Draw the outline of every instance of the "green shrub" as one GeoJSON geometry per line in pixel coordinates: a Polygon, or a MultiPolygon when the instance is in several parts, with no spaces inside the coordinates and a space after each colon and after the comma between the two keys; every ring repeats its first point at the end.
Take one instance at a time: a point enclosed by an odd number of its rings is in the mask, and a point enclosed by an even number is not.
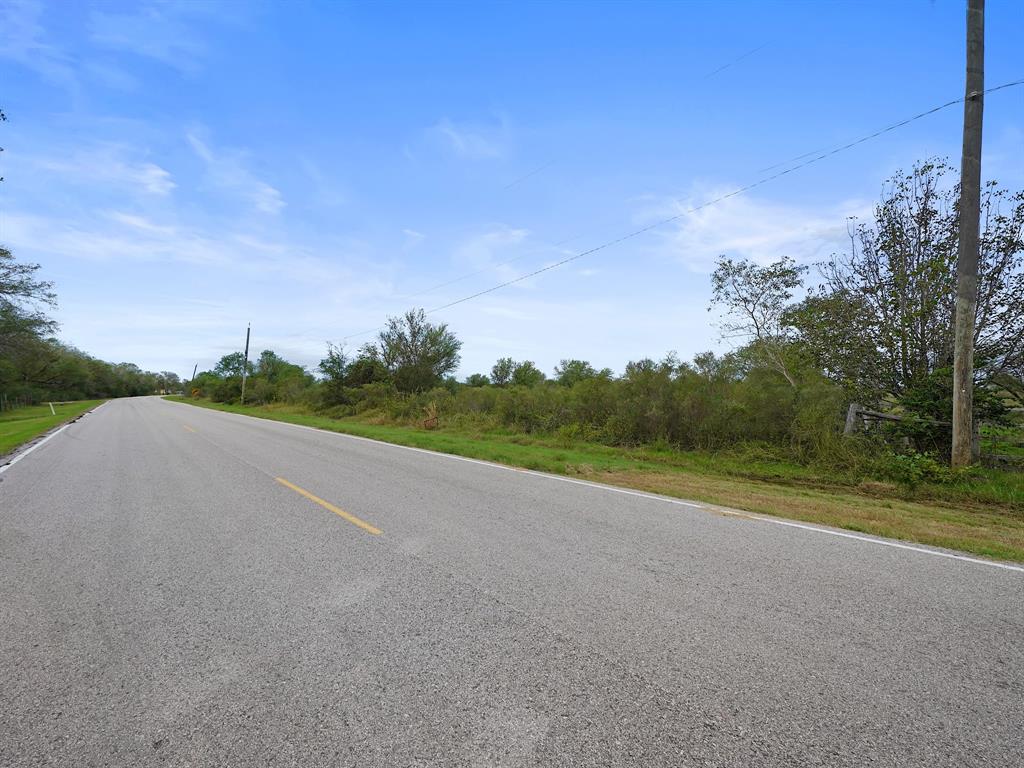
{"type": "Polygon", "coordinates": [[[921,453],[898,454],[889,452],[881,454],[876,462],[876,473],[913,491],[923,484],[950,485],[957,485],[969,480],[974,470],[970,468],[954,469],[936,460],[932,455],[921,453]]]}

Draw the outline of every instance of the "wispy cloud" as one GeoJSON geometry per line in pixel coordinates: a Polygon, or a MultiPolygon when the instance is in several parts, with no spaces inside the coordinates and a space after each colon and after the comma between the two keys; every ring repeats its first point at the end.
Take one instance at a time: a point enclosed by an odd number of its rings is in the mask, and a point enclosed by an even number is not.
{"type": "Polygon", "coordinates": [[[61,174],[68,180],[78,184],[108,184],[125,187],[151,195],[166,196],[176,187],[170,172],[158,165],[142,158],[138,150],[123,144],[107,143],[91,146],[87,149],[79,149],[65,155],[29,158],[27,162],[39,170],[61,174]]]}
{"type": "Polygon", "coordinates": [[[419,246],[426,238],[426,235],[416,230],[409,228],[403,228],[402,233],[404,237],[403,248],[405,250],[412,250],[419,246]]]}
{"type": "Polygon", "coordinates": [[[323,171],[319,164],[305,156],[298,156],[299,165],[310,181],[314,195],[311,202],[328,207],[340,207],[346,205],[349,201],[349,194],[341,183],[323,171]]]}
{"type": "Polygon", "coordinates": [[[232,256],[223,243],[194,231],[180,231],[127,212],[107,211],[101,217],[68,219],[14,212],[4,216],[4,241],[20,252],[43,252],[51,258],[56,256],[95,262],[145,262],[166,261],[205,265],[230,263],[232,256]]]}
{"type": "MultiPolygon", "coordinates": [[[[139,86],[134,75],[119,66],[108,58],[100,59],[75,55],[55,41],[44,24],[45,5],[37,0],[4,0],[0,5],[0,57],[13,61],[35,72],[47,82],[65,89],[77,98],[82,96],[84,81],[119,90],[133,90],[139,86]]],[[[60,6],[50,6],[51,11],[60,6]]]]}
{"type": "Polygon", "coordinates": [[[852,201],[818,207],[806,207],[779,203],[743,195],[727,199],[696,211],[691,209],[730,190],[724,187],[704,188],[687,197],[670,199],[648,209],[640,219],[645,222],[673,215],[681,215],[680,219],[659,232],[662,252],[696,272],[707,273],[713,269],[715,259],[722,254],[767,263],[788,256],[805,263],[820,259],[846,245],[848,216],[863,216],[871,208],[866,202],[852,201]]]}
{"type": "Polygon", "coordinates": [[[35,0],[8,0],[0,4],[0,57],[14,61],[36,72],[49,82],[74,90],[79,87],[72,57],[50,40],[42,23],[43,5],[35,0]]]}
{"type": "Polygon", "coordinates": [[[529,234],[527,229],[510,227],[506,225],[497,225],[488,230],[470,236],[455,248],[453,261],[463,268],[471,268],[475,271],[466,277],[487,274],[494,280],[499,282],[515,277],[518,273],[512,264],[536,253],[536,247],[526,247],[529,234]]]}
{"type": "Polygon", "coordinates": [[[286,204],[280,191],[271,185],[255,176],[246,166],[248,156],[246,152],[238,150],[223,150],[215,151],[207,141],[201,137],[202,129],[194,129],[187,133],[186,138],[196,155],[204,161],[210,182],[220,188],[228,191],[247,201],[259,212],[272,215],[278,215],[286,204]]]}
{"type": "Polygon", "coordinates": [[[115,65],[108,61],[90,60],[83,63],[83,68],[91,80],[105,87],[122,91],[136,91],[140,85],[139,80],[130,72],[115,65]]]}
{"type": "Polygon", "coordinates": [[[198,70],[206,53],[206,45],[200,40],[194,27],[185,21],[185,14],[192,4],[175,5],[146,3],[129,13],[119,13],[95,11],[90,15],[89,28],[91,40],[102,47],[131,53],[158,61],[186,73],[192,73],[198,70]]]}
{"type": "Polygon", "coordinates": [[[259,282],[270,280],[275,287],[288,283],[301,306],[314,294],[322,302],[336,296],[342,304],[348,305],[357,298],[373,300],[394,295],[386,268],[357,254],[341,254],[332,246],[256,236],[246,231],[230,228],[214,231],[186,222],[147,216],[128,210],[107,210],[70,216],[49,216],[16,211],[4,213],[3,243],[26,258],[52,262],[57,259],[109,265],[121,269],[134,269],[143,264],[185,264],[216,281],[224,281],[227,275],[259,282]]]}
{"type": "Polygon", "coordinates": [[[172,236],[176,234],[177,230],[175,226],[156,223],[146,217],[121,211],[109,211],[105,214],[110,220],[149,234],[164,236],[172,236]]]}
{"type": "Polygon", "coordinates": [[[444,118],[430,128],[430,133],[442,141],[452,152],[461,157],[472,159],[496,158],[505,155],[508,140],[508,126],[504,118],[496,124],[455,123],[448,118],[444,118]]]}

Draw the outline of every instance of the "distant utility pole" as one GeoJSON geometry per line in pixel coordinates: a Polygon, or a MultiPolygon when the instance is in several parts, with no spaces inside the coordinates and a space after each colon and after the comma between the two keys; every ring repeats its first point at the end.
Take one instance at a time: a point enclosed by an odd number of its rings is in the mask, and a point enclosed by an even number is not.
{"type": "Polygon", "coordinates": [[[972,445],[973,425],[974,348],[975,318],[977,305],[981,187],[981,169],[984,69],[984,0],[968,0],[966,80],[959,210],[959,244],[957,270],[957,292],[955,306],[955,332],[951,463],[953,467],[969,466],[975,459],[972,445]]]}
{"type": "Polygon", "coordinates": [[[190,381],[190,386],[192,385],[196,376],[198,366],[197,362],[194,367],[193,373],[191,378],[190,381]]]}
{"type": "Polygon", "coordinates": [[[250,337],[251,324],[247,324],[246,341],[245,346],[243,367],[242,376],[242,382],[240,404],[244,405],[245,391],[247,376],[248,361],[250,337]]]}

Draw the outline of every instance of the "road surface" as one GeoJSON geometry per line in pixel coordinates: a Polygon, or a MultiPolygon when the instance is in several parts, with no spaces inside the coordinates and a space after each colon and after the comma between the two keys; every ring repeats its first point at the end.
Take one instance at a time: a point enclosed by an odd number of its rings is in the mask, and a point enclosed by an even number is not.
{"type": "Polygon", "coordinates": [[[719,514],[705,508],[149,398],[114,401],[87,415],[0,473],[0,766],[813,766],[1010,766],[1024,760],[1024,572],[805,528],[719,514]]]}

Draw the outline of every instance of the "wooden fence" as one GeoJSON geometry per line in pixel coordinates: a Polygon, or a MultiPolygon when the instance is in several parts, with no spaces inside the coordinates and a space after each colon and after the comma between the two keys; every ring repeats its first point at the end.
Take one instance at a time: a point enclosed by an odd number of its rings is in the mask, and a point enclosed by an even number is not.
{"type": "MultiPolygon", "coordinates": [[[[1024,460],[1019,449],[1024,446],[1024,435],[1005,437],[998,434],[986,434],[984,442],[991,444],[983,451],[982,429],[986,426],[976,419],[973,425],[972,444],[972,454],[974,461],[997,467],[1024,470],[1024,460]]],[[[953,429],[951,422],[881,412],[866,408],[857,403],[851,403],[848,409],[843,435],[850,436],[872,431],[885,422],[911,422],[949,429],[953,429]]],[[[904,438],[906,445],[910,446],[910,438],[904,438]]]]}

